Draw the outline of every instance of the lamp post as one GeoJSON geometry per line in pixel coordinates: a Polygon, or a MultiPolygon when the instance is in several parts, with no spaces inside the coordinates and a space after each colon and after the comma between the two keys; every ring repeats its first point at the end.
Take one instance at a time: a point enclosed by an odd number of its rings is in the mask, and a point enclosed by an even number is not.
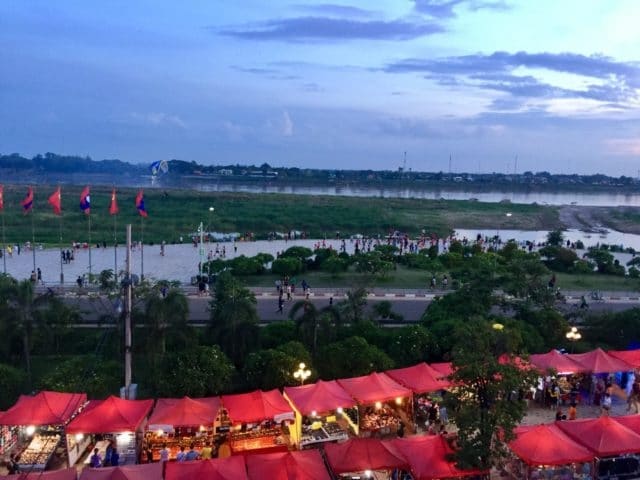
{"type": "Polygon", "coordinates": [[[571,353],[573,353],[573,349],[574,343],[580,340],[581,339],[581,335],[576,326],[573,327],[571,327],[570,331],[566,333],[566,337],[571,343],[571,353]]]}
{"type": "Polygon", "coordinates": [[[298,370],[297,369],[293,374],[294,378],[298,380],[300,380],[300,384],[303,385],[306,379],[310,377],[311,373],[311,372],[308,368],[307,370],[305,363],[300,362],[298,370]]]}
{"type": "Polygon", "coordinates": [[[210,206],[209,209],[209,215],[207,229],[207,235],[210,242],[211,240],[211,228],[212,222],[211,218],[213,213],[215,209],[213,206],[210,206]]]}

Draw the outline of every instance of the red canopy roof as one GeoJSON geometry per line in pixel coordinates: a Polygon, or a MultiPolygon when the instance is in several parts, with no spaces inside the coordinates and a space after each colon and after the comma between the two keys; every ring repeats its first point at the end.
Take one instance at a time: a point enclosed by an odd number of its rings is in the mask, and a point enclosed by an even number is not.
{"type": "Polygon", "coordinates": [[[217,415],[221,402],[219,397],[211,397],[194,399],[185,396],[179,399],[158,399],[155,406],[152,414],[149,420],[150,429],[152,425],[191,426],[196,426],[210,424],[214,422],[217,415]]]}
{"type": "Polygon", "coordinates": [[[431,363],[430,366],[435,370],[440,373],[441,377],[449,377],[453,372],[453,367],[452,362],[442,362],[438,363],[431,363]]]}
{"type": "Polygon", "coordinates": [[[354,406],[356,402],[335,380],[331,381],[325,381],[319,380],[316,383],[294,387],[285,387],[284,392],[291,402],[301,414],[307,415],[314,411],[317,412],[327,412],[335,410],[339,407],[345,408],[354,406]]]}
{"type": "Polygon", "coordinates": [[[87,407],[73,420],[69,424],[66,429],[66,433],[101,433],[124,432],[133,432],[137,430],[149,413],[153,405],[154,400],[127,400],[112,396],[102,401],[91,401],[87,407]]]}
{"type": "Polygon", "coordinates": [[[194,461],[188,462],[166,462],[165,473],[165,480],[248,480],[244,456],[239,455],[220,459],[194,461]]]}
{"type": "Polygon", "coordinates": [[[301,451],[253,455],[247,456],[246,461],[249,480],[329,480],[331,479],[320,453],[317,449],[301,451]]]}
{"type": "Polygon", "coordinates": [[[621,424],[627,428],[640,435],[640,414],[634,414],[632,415],[626,415],[617,417],[613,417],[613,419],[621,424]]]}
{"type": "Polygon", "coordinates": [[[163,467],[162,463],[152,463],[150,464],[145,464],[125,466],[100,468],[87,468],[83,469],[79,480],[162,480],[162,473],[163,467]]]}
{"type": "Polygon", "coordinates": [[[453,453],[443,436],[439,435],[435,436],[432,435],[428,436],[417,436],[401,439],[396,439],[390,442],[398,452],[409,460],[411,472],[415,480],[428,480],[444,478],[457,478],[479,474],[478,470],[469,470],[467,471],[458,469],[454,463],[447,460],[447,456],[453,453]]]}
{"type": "Polygon", "coordinates": [[[584,419],[580,420],[556,422],[557,426],[573,439],[593,451],[596,455],[601,457],[608,456],[614,456],[629,453],[640,452],[640,436],[618,422],[607,416],[603,416],[596,419],[584,419]]]}
{"type": "Polygon", "coordinates": [[[280,416],[293,416],[292,408],[277,389],[268,392],[264,392],[259,390],[249,393],[233,395],[225,395],[221,397],[223,406],[227,409],[229,416],[233,422],[239,423],[246,422],[256,422],[268,419],[276,419],[280,416]]]}
{"type": "Polygon", "coordinates": [[[358,377],[337,380],[340,385],[360,404],[371,404],[378,401],[382,402],[391,400],[400,397],[407,397],[413,394],[410,390],[402,386],[386,375],[382,373],[375,372],[369,375],[358,377]]]}
{"type": "Polygon", "coordinates": [[[441,373],[423,362],[413,366],[404,368],[385,371],[385,374],[402,385],[410,389],[415,393],[424,393],[431,392],[448,388],[452,383],[443,378],[441,373]]]}
{"type": "Polygon", "coordinates": [[[586,371],[585,367],[568,355],[562,354],[556,350],[551,350],[550,352],[543,354],[534,354],[530,355],[530,363],[532,364],[542,371],[552,369],[556,370],[558,374],[566,375],[586,371]]]}
{"type": "Polygon", "coordinates": [[[7,425],[64,425],[87,401],[86,394],[80,393],[63,393],[57,392],[43,391],[33,396],[21,395],[15,405],[5,412],[0,418],[0,424],[7,425]]]}
{"type": "Polygon", "coordinates": [[[509,444],[510,449],[521,459],[529,465],[562,465],[577,462],[587,462],[593,460],[594,455],[586,448],[575,442],[554,424],[533,426],[523,426],[516,429],[517,438],[509,444]]]}
{"type": "Polygon", "coordinates": [[[612,373],[617,372],[630,371],[635,368],[624,361],[610,355],[598,347],[596,350],[581,354],[569,354],[570,358],[571,358],[584,366],[587,371],[597,374],[600,373],[612,373]]]}
{"type": "Polygon", "coordinates": [[[623,361],[636,368],[640,368],[640,348],[635,350],[631,350],[621,351],[611,350],[607,351],[608,354],[623,361]]]}
{"type": "Polygon", "coordinates": [[[338,474],[350,472],[359,472],[367,470],[388,470],[396,468],[408,468],[407,460],[388,442],[383,442],[378,439],[369,438],[365,439],[355,438],[342,443],[332,444],[325,444],[325,451],[328,462],[334,472],[338,474]]]}
{"type": "Polygon", "coordinates": [[[12,475],[0,476],[0,478],[10,480],[8,479],[15,480],[77,480],[77,471],[74,467],[69,469],[41,472],[43,471],[35,471],[28,473],[23,473],[12,475]]]}

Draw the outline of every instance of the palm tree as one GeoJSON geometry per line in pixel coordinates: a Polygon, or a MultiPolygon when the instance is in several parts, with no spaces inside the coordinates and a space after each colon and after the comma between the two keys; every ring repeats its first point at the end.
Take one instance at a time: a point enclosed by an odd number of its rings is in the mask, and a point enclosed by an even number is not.
{"type": "Polygon", "coordinates": [[[338,310],[330,306],[319,309],[311,302],[307,300],[302,300],[295,303],[290,310],[289,314],[289,318],[295,322],[297,326],[301,341],[315,354],[317,350],[319,336],[322,344],[335,340],[337,327],[339,327],[341,318],[338,310]]]}
{"type": "Polygon", "coordinates": [[[166,346],[167,334],[171,335],[172,340],[185,347],[193,338],[192,328],[188,323],[189,308],[187,299],[183,292],[175,288],[168,289],[168,285],[160,282],[157,288],[151,289],[145,300],[145,323],[148,329],[150,351],[155,352],[161,356],[166,353],[166,346]]]}
{"type": "Polygon", "coordinates": [[[218,344],[221,348],[232,360],[237,365],[241,365],[246,355],[256,347],[258,342],[258,323],[259,319],[256,308],[257,303],[254,294],[228,272],[223,272],[217,279],[212,301],[210,303],[210,309],[209,336],[214,344],[218,344]]]}
{"type": "Polygon", "coordinates": [[[368,293],[365,288],[360,287],[353,290],[349,290],[347,293],[347,298],[337,304],[337,308],[340,313],[343,322],[353,325],[362,321],[365,319],[365,310],[367,303],[367,297],[368,293]]]}

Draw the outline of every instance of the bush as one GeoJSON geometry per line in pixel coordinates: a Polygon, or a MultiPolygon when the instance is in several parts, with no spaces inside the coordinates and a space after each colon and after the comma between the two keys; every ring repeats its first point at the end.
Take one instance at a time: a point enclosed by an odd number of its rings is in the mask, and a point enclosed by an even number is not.
{"type": "Polygon", "coordinates": [[[0,364],[0,409],[5,410],[14,404],[25,386],[26,373],[24,371],[8,365],[0,364]]]}
{"type": "Polygon", "coordinates": [[[639,278],[640,276],[640,270],[639,270],[635,267],[633,266],[629,268],[628,273],[629,277],[634,278],[639,278]]]}
{"type": "Polygon", "coordinates": [[[296,258],[302,261],[305,260],[313,255],[312,250],[308,248],[300,246],[293,246],[288,249],[281,254],[280,258],[296,258]]]}
{"type": "Polygon", "coordinates": [[[271,271],[274,274],[285,276],[291,276],[303,272],[303,265],[302,261],[298,258],[290,257],[282,257],[273,261],[271,271]]]}

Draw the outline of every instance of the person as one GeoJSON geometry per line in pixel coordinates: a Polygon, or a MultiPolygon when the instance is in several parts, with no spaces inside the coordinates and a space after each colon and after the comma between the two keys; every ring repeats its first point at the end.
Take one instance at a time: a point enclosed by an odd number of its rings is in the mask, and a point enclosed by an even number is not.
{"type": "Polygon", "coordinates": [[[113,442],[109,442],[106,449],[105,453],[105,457],[103,461],[103,466],[107,467],[112,465],[111,460],[112,462],[112,460],[111,456],[113,451],[114,445],[113,447],[113,442]]]}
{"type": "Polygon", "coordinates": [[[281,294],[279,295],[278,304],[278,308],[277,313],[283,314],[284,300],[283,295],[281,294]]]}
{"type": "Polygon", "coordinates": [[[187,452],[185,456],[185,460],[190,461],[196,460],[199,458],[199,454],[194,448],[195,446],[193,442],[192,444],[191,442],[189,451],[187,452]]]}
{"type": "Polygon", "coordinates": [[[405,433],[404,428],[404,424],[401,422],[400,422],[397,429],[397,437],[399,438],[403,438],[405,433]]]}
{"type": "Polygon", "coordinates": [[[116,446],[114,446],[111,453],[111,466],[118,466],[119,464],[119,454],[116,446]]]}
{"type": "Polygon", "coordinates": [[[153,463],[153,452],[151,446],[151,444],[147,444],[146,448],[145,449],[146,462],[149,463],[153,463]]]}
{"type": "Polygon", "coordinates": [[[37,271],[37,283],[39,284],[43,284],[42,277],[42,272],[40,268],[38,266],[37,271]]]}
{"type": "Polygon", "coordinates": [[[37,279],[37,274],[32,270],[30,277],[30,281],[34,284],[36,283],[37,279]]]}
{"type": "Polygon", "coordinates": [[[581,298],[580,309],[588,309],[588,304],[584,295],[582,295],[581,298]]]}
{"type": "Polygon", "coordinates": [[[569,420],[575,420],[577,417],[577,412],[576,403],[572,402],[568,410],[568,416],[569,420]]]}
{"type": "Polygon", "coordinates": [[[439,418],[442,425],[444,425],[448,424],[448,412],[446,407],[444,404],[440,404],[439,407],[439,418]]]}
{"type": "Polygon", "coordinates": [[[8,472],[10,475],[19,473],[18,459],[18,455],[11,455],[7,466],[8,472]]]}
{"type": "Polygon", "coordinates": [[[558,408],[555,415],[555,419],[556,421],[560,421],[563,419],[563,415],[562,410],[561,408],[558,408]]]}
{"type": "Polygon", "coordinates": [[[200,458],[203,459],[211,459],[212,457],[212,448],[210,442],[206,442],[204,447],[202,449],[200,454],[200,458]]]}
{"type": "Polygon", "coordinates": [[[185,447],[184,446],[180,446],[180,450],[176,456],[176,461],[179,462],[184,462],[186,459],[185,447]]]}
{"type": "Polygon", "coordinates": [[[612,403],[612,399],[611,394],[607,392],[606,394],[605,392],[603,399],[602,398],[601,412],[603,416],[608,416],[611,408],[612,403]]]}
{"type": "Polygon", "coordinates": [[[165,443],[162,444],[162,448],[160,451],[160,461],[163,462],[167,462],[169,459],[169,455],[170,453],[167,447],[167,444],[165,443]]]}
{"type": "Polygon", "coordinates": [[[90,467],[95,468],[99,468],[102,464],[102,460],[99,454],[99,452],[98,448],[94,448],[94,452],[90,458],[90,467]]]}
{"type": "Polygon", "coordinates": [[[79,288],[82,288],[83,284],[83,280],[82,276],[78,276],[76,282],[79,288]]]}

